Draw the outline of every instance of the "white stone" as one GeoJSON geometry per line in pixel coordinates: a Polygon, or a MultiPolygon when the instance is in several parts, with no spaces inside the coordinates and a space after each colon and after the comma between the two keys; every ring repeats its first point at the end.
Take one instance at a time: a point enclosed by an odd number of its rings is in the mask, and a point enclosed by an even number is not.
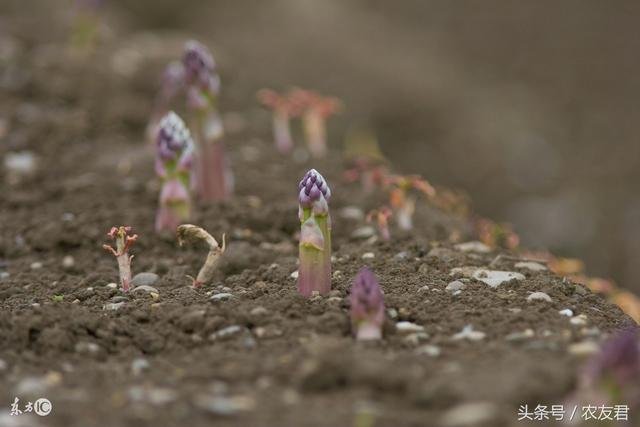
{"type": "Polygon", "coordinates": [[[452,292],[460,291],[466,288],[466,284],[460,281],[452,281],[454,282],[450,282],[446,287],[445,290],[452,292]]]}
{"type": "Polygon", "coordinates": [[[295,270],[297,271],[292,272],[290,275],[290,277],[294,279],[298,279],[299,273],[299,271],[295,270]]]}
{"type": "Polygon", "coordinates": [[[477,331],[473,330],[472,325],[467,325],[463,327],[462,331],[453,335],[452,340],[462,340],[479,341],[484,339],[486,335],[484,332],[477,331]]]}
{"type": "Polygon", "coordinates": [[[527,269],[533,271],[546,271],[547,267],[542,264],[535,262],[519,262],[515,264],[515,268],[523,269],[527,269]]]}
{"type": "Polygon", "coordinates": [[[33,153],[29,151],[24,151],[22,152],[11,152],[6,154],[4,160],[4,166],[9,174],[20,175],[30,175],[36,170],[36,162],[33,153]]]}
{"type": "Polygon", "coordinates": [[[573,311],[570,309],[563,309],[558,312],[560,315],[568,317],[572,317],[573,315],[573,311]]]}
{"type": "Polygon", "coordinates": [[[543,301],[550,302],[552,301],[551,297],[547,294],[543,292],[533,292],[527,297],[527,301],[531,302],[532,301],[543,301]]]}
{"type": "Polygon", "coordinates": [[[437,357],[441,354],[441,350],[440,347],[434,345],[426,344],[417,348],[416,351],[417,354],[426,355],[432,357],[437,357]]]}
{"type": "Polygon", "coordinates": [[[219,293],[210,297],[210,300],[215,301],[224,301],[229,299],[233,297],[233,294],[229,293],[219,293]]]}
{"type": "Polygon", "coordinates": [[[371,259],[375,258],[375,254],[372,252],[367,252],[362,255],[362,259],[371,259]]]}
{"type": "Polygon", "coordinates": [[[587,316],[583,314],[581,314],[579,315],[570,319],[570,323],[573,325],[579,326],[583,326],[587,324],[587,320],[588,320],[587,316]]]}
{"type": "Polygon", "coordinates": [[[42,268],[43,266],[42,262],[33,262],[32,264],[31,262],[30,268],[33,270],[37,270],[42,268]]]}
{"type": "Polygon", "coordinates": [[[488,285],[493,288],[497,287],[503,283],[508,282],[512,280],[523,280],[526,278],[522,274],[515,272],[503,271],[499,271],[479,269],[474,272],[472,276],[473,278],[482,282],[488,285]]]}
{"type": "Polygon", "coordinates": [[[112,289],[116,289],[118,288],[118,284],[114,283],[110,283],[106,285],[106,287],[112,289]]]}
{"type": "Polygon", "coordinates": [[[73,256],[68,255],[64,257],[62,261],[62,267],[65,269],[70,269],[74,267],[75,265],[75,260],[73,256]]]}
{"type": "Polygon", "coordinates": [[[471,242],[466,242],[458,244],[453,247],[458,250],[464,252],[487,253],[491,252],[491,248],[483,243],[478,241],[469,241],[471,242]]]}
{"type": "Polygon", "coordinates": [[[345,219],[350,219],[359,221],[364,219],[365,215],[362,209],[358,207],[354,206],[346,206],[339,211],[341,217],[345,219]]]}
{"type": "Polygon", "coordinates": [[[569,345],[568,350],[569,353],[575,356],[582,357],[591,356],[599,351],[599,346],[595,342],[591,341],[584,341],[569,345]]]}
{"type": "Polygon", "coordinates": [[[398,333],[403,334],[407,334],[419,332],[423,332],[424,331],[424,327],[411,322],[405,321],[401,321],[396,323],[396,329],[398,333]]]}

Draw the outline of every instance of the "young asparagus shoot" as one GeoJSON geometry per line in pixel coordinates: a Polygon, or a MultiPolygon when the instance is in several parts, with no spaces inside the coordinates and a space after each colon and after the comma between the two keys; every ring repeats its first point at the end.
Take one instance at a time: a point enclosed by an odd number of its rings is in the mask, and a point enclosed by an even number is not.
{"type": "Polygon", "coordinates": [[[382,331],[384,320],[384,298],[378,281],[374,273],[365,267],[359,271],[354,280],[351,289],[351,315],[352,331],[357,340],[378,340],[382,338],[382,331]]]}
{"type": "Polygon", "coordinates": [[[216,240],[207,231],[200,227],[189,224],[182,224],[177,229],[177,239],[180,246],[186,241],[194,242],[199,241],[203,241],[208,245],[209,249],[207,257],[196,278],[188,276],[192,281],[193,287],[198,288],[210,281],[218,265],[220,258],[226,249],[226,245],[225,234],[222,235],[222,246],[220,246],[216,240]]]}
{"type": "Polygon", "coordinates": [[[575,399],[592,401],[601,401],[605,403],[625,402],[633,408],[640,408],[640,337],[637,328],[628,327],[617,332],[607,341],[603,345],[601,349],[586,365],[578,377],[578,388],[575,399]]]}
{"type": "Polygon", "coordinates": [[[341,109],[341,103],[337,98],[329,97],[324,97],[314,92],[301,89],[295,89],[290,93],[289,98],[294,107],[302,112],[302,121],[307,145],[313,157],[320,158],[324,157],[327,151],[326,130],[326,120],[341,109]]]}
{"type": "Polygon", "coordinates": [[[286,96],[281,95],[270,89],[262,89],[257,93],[257,97],[260,103],[272,110],[272,123],[274,143],[278,151],[282,154],[289,154],[293,148],[294,144],[291,134],[290,123],[290,118],[296,114],[292,104],[286,96]]]}
{"type": "Polygon", "coordinates": [[[110,231],[107,235],[110,239],[114,240],[116,245],[115,249],[110,245],[104,244],[103,248],[111,253],[116,257],[118,264],[121,287],[124,292],[129,292],[132,275],[131,272],[131,262],[133,258],[133,255],[129,255],[128,250],[138,238],[137,234],[130,236],[131,228],[130,226],[121,226],[119,227],[112,227],[110,231]]]}
{"type": "Polygon", "coordinates": [[[171,103],[184,87],[184,83],[185,73],[183,64],[179,61],[172,61],[166,67],[162,75],[160,83],[160,89],[156,97],[150,121],[147,127],[147,137],[150,142],[155,144],[160,122],[165,115],[169,112],[171,103]]]}
{"type": "Polygon", "coordinates": [[[160,232],[165,230],[174,231],[179,225],[189,219],[192,206],[190,192],[190,186],[194,147],[189,131],[180,117],[171,111],[160,122],[156,146],[156,172],[162,183],[158,210],[155,225],[156,231],[160,232]]]}
{"type": "Polygon", "coordinates": [[[380,207],[382,208],[372,210],[368,213],[366,218],[367,222],[371,222],[375,219],[377,226],[379,234],[382,240],[386,241],[390,241],[391,239],[389,227],[389,219],[393,214],[392,210],[386,206],[380,207]]]}
{"type": "Polygon", "coordinates": [[[331,221],[328,203],[331,196],[331,192],[325,179],[315,169],[311,169],[305,175],[298,185],[299,218],[301,223],[301,229],[299,249],[299,261],[298,290],[304,297],[309,297],[315,292],[326,295],[331,289],[331,221]]]}
{"type": "Polygon", "coordinates": [[[223,131],[222,121],[217,108],[220,83],[213,58],[205,46],[195,41],[190,41],[186,44],[183,59],[187,92],[187,104],[191,114],[190,125],[196,144],[196,178],[193,183],[201,200],[207,202],[227,199],[233,191],[233,177],[224,148],[222,139],[223,131]]]}
{"type": "Polygon", "coordinates": [[[436,194],[435,190],[427,181],[416,175],[403,176],[393,175],[387,178],[387,183],[390,187],[390,202],[399,228],[407,231],[413,229],[413,215],[415,211],[416,198],[410,193],[414,190],[431,198],[436,194]]]}

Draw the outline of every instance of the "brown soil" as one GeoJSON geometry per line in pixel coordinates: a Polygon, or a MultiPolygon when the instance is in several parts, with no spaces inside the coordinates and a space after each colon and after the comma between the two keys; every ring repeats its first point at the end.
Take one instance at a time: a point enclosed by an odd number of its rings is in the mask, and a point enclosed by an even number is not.
{"type": "MultiPolygon", "coordinates": [[[[547,272],[522,272],[527,278],[494,288],[472,279],[458,296],[445,290],[454,267],[489,265],[499,253],[476,254],[458,251],[447,240],[455,231],[470,239],[467,223],[425,206],[421,208],[413,235],[396,234],[393,243],[369,242],[349,237],[364,222],[342,218],[341,207],[374,208],[374,200],[361,195],[357,187],[343,184],[339,149],[323,161],[296,163],[277,154],[269,142],[269,118],[252,100],[233,96],[243,91],[224,67],[227,142],[237,181],[237,195],[231,202],[199,207],[192,221],[218,236],[225,232],[230,240],[224,263],[213,283],[194,291],[185,275],[196,273],[205,254],[202,248],[179,249],[172,236],[158,236],[153,230],[158,187],[153,175],[151,150],[142,139],[158,73],[166,59],[178,55],[180,42],[162,38],[163,48],[143,59],[132,71],[114,72],[114,56],[123,55],[121,40],[113,40],[88,61],[71,57],[61,44],[35,43],[30,35],[13,28],[9,42],[18,46],[0,70],[0,117],[7,119],[0,154],[28,149],[36,154],[39,166],[36,175],[15,181],[5,173],[0,178],[0,272],[10,273],[0,283],[0,409],[8,410],[15,396],[23,402],[45,396],[54,403],[49,417],[20,418],[25,425],[70,426],[399,426],[451,425],[452,411],[470,403],[486,403],[486,420],[467,425],[515,426],[519,404],[559,404],[572,389],[579,360],[567,350],[571,344],[601,337],[633,322],[617,308],[586,289],[547,272]],[[329,296],[306,300],[298,295],[291,274],[296,270],[298,221],[295,191],[298,180],[310,166],[322,172],[332,186],[334,227],[333,290],[329,296]],[[350,334],[348,293],[353,275],[366,264],[378,274],[389,310],[384,341],[370,344],[355,343],[350,334]],[[157,272],[158,299],[145,292],[122,293],[106,285],[117,280],[116,261],[101,248],[110,226],[128,224],[141,236],[133,249],[135,272],[157,272]],[[396,332],[395,323],[405,320],[424,326],[427,337],[406,336],[396,332]],[[478,342],[458,341],[451,338],[469,324],[487,336],[478,342]],[[568,308],[587,317],[587,326],[575,326],[557,311],[568,308]],[[510,334],[532,328],[536,336],[514,341],[504,339],[510,334]],[[526,302],[533,291],[547,292],[553,302],[526,302]],[[239,327],[227,337],[215,334],[231,325],[239,327]],[[212,294],[232,293],[230,300],[213,301],[212,294]],[[426,344],[440,350],[439,356],[424,354],[426,344]],[[125,302],[118,310],[105,310],[105,304],[125,302]],[[62,266],[65,256],[73,256],[74,266],[62,266]],[[362,259],[366,252],[374,253],[374,259],[362,259]]],[[[516,271],[512,260],[507,258],[494,264],[495,269],[516,271]]]]}

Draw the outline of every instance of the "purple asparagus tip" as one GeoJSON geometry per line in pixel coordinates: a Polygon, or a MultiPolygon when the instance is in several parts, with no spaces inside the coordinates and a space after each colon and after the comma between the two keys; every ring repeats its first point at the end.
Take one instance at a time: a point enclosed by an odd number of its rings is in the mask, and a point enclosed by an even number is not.
{"type": "Polygon", "coordinates": [[[638,330],[634,328],[627,328],[618,332],[605,342],[601,350],[591,361],[587,366],[584,379],[587,385],[592,385],[607,379],[613,380],[617,385],[622,386],[626,384],[636,384],[640,383],[640,343],[638,330]]]}
{"type": "Polygon", "coordinates": [[[190,149],[193,144],[190,133],[183,120],[175,112],[171,111],[165,115],[160,123],[157,138],[157,148],[159,157],[164,161],[167,161],[175,159],[186,150],[190,149]]]}
{"type": "Polygon", "coordinates": [[[329,200],[331,196],[331,192],[326,181],[322,175],[314,169],[310,169],[305,175],[298,185],[299,195],[299,203],[302,208],[310,208],[316,204],[316,202],[320,202],[325,205],[329,200]]]}
{"type": "Polygon", "coordinates": [[[199,87],[213,94],[217,94],[219,87],[219,80],[217,76],[215,62],[209,50],[202,44],[196,41],[192,40],[186,43],[184,53],[183,60],[186,82],[190,85],[199,87]]]}
{"type": "Polygon", "coordinates": [[[382,328],[384,321],[384,298],[378,281],[374,273],[364,266],[357,274],[353,282],[351,290],[351,308],[352,330],[358,340],[382,339],[382,328]]]}

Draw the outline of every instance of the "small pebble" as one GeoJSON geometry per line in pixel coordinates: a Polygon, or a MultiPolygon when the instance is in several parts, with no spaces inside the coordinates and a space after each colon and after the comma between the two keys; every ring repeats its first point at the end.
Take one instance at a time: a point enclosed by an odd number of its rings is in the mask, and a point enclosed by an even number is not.
{"type": "Polygon", "coordinates": [[[217,397],[205,395],[197,395],[194,401],[197,407],[219,416],[231,416],[241,411],[247,411],[253,409],[256,403],[252,399],[245,397],[217,397]]]}
{"type": "Polygon", "coordinates": [[[519,262],[515,264],[515,268],[523,269],[527,269],[533,271],[546,271],[547,267],[542,264],[535,262],[519,262]]]}
{"type": "Polygon", "coordinates": [[[584,336],[589,337],[597,337],[602,334],[601,333],[600,329],[596,327],[593,327],[589,328],[582,328],[580,333],[584,336]]]}
{"type": "Polygon", "coordinates": [[[299,273],[299,271],[295,270],[297,271],[292,272],[290,275],[290,277],[294,279],[298,279],[299,273]]]}
{"type": "Polygon", "coordinates": [[[73,256],[68,255],[64,257],[62,261],[62,267],[67,270],[72,269],[75,265],[75,260],[73,256]]]}
{"type": "Polygon", "coordinates": [[[568,317],[572,317],[573,315],[573,311],[570,309],[562,309],[564,310],[560,310],[559,313],[560,315],[568,317]]]}
{"type": "Polygon", "coordinates": [[[420,292],[424,292],[429,290],[429,286],[427,285],[425,285],[421,287],[417,290],[420,292]]]}
{"type": "Polygon", "coordinates": [[[43,267],[43,263],[41,262],[33,262],[32,264],[31,262],[30,269],[33,270],[37,270],[42,268],[43,267]]]}
{"type": "Polygon", "coordinates": [[[0,281],[3,280],[8,279],[10,277],[10,273],[8,272],[0,272],[0,281]]]}
{"type": "Polygon", "coordinates": [[[403,340],[409,344],[416,346],[422,341],[425,341],[429,339],[429,335],[425,332],[414,332],[416,333],[411,333],[407,335],[403,340]]]}
{"type": "Polygon", "coordinates": [[[531,302],[532,301],[543,301],[550,302],[552,301],[551,297],[547,294],[543,292],[533,292],[527,297],[527,301],[531,302]]]}
{"type": "Polygon", "coordinates": [[[8,368],[7,362],[2,359],[0,359],[0,371],[3,371],[7,369],[7,366],[8,368]]]}
{"type": "Polygon", "coordinates": [[[114,311],[119,309],[125,305],[127,303],[123,302],[119,302],[117,303],[112,303],[106,304],[103,306],[103,310],[112,310],[114,311]]]}
{"type": "Polygon", "coordinates": [[[395,255],[394,254],[394,259],[399,260],[406,260],[408,257],[408,253],[405,251],[401,251],[403,252],[400,252],[395,255]]]}
{"type": "Polygon", "coordinates": [[[591,356],[599,351],[599,346],[595,342],[591,341],[585,341],[576,343],[569,345],[568,350],[569,353],[575,356],[582,357],[591,356]]]}
{"type": "Polygon", "coordinates": [[[491,252],[491,248],[488,246],[478,241],[471,241],[469,242],[461,243],[454,246],[455,249],[464,252],[488,253],[491,252]]]}
{"type": "Polygon", "coordinates": [[[372,252],[367,252],[362,255],[362,259],[371,259],[375,258],[375,254],[372,252]]]}
{"type": "Polygon", "coordinates": [[[212,296],[211,296],[210,300],[215,302],[220,301],[224,301],[228,300],[233,297],[233,294],[229,293],[219,293],[212,296]]]}
{"type": "Polygon", "coordinates": [[[441,354],[441,350],[440,347],[434,345],[426,344],[421,346],[416,349],[416,353],[422,355],[426,355],[432,357],[437,357],[441,354]]]}
{"type": "Polygon", "coordinates": [[[407,334],[419,332],[423,332],[424,331],[424,327],[411,322],[405,321],[401,321],[397,323],[396,324],[396,329],[398,333],[403,334],[407,334]]]}
{"type": "Polygon", "coordinates": [[[216,340],[229,338],[240,333],[245,331],[246,329],[245,327],[238,325],[232,325],[227,327],[226,327],[215,332],[210,335],[209,338],[211,340],[216,340]]]}
{"type": "Polygon", "coordinates": [[[253,316],[262,316],[267,314],[269,312],[268,311],[265,307],[261,306],[257,306],[250,311],[250,314],[253,316]]]}
{"type": "Polygon", "coordinates": [[[512,280],[525,280],[525,276],[521,274],[516,272],[500,271],[495,271],[479,269],[473,273],[472,277],[488,285],[493,288],[498,286],[503,283],[508,282],[512,280]]]}
{"type": "Polygon", "coordinates": [[[118,288],[118,284],[114,283],[110,283],[106,285],[106,287],[112,289],[116,289],[118,288]]]}
{"type": "Polygon", "coordinates": [[[579,326],[583,326],[587,324],[587,320],[588,320],[587,316],[583,314],[581,314],[579,315],[570,319],[570,323],[573,325],[579,326]]]}
{"type": "Polygon", "coordinates": [[[485,332],[475,331],[471,325],[466,325],[461,332],[454,334],[452,337],[453,340],[462,340],[479,341],[484,339],[486,335],[485,332]]]}
{"type": "Polygon", "coordinates": [[[367,239],[373,236],[375,236],[376,232],[376,231],[373,227],[369,226],[364,226],[356,229],[351,233],[351,237],[355,239],[367,239]]]}
{"type": "Polygon", "coordinates": [[[116,303],[124,302],[128,302],[129,300],[130,299],[126,296],[121,295],[117,295],[113,297],[112,296],[111,302],[116,303]]]}
{"type": "Polygon", "coordinates": [[[131,286],[134,287],[148,286],[152,286],[156,283],[159,278],[157,274],[149,272],[142,272],[135,275],[131,281],[131,286]]]}
{"type": "Polygon", "coordinates": [[[32,152],[28,151],[24,151],[22,152],[10,152],[5,155],[4,160],[4,166],[9,174],[16,175],[30,175],[36,170],[36,161],[32,152]]]}
{"type": "Polygon", "coordinates": [[[398,316],[398,311],[394,308],[389,308],[388,310],[387,308],[387,313],[390,319],[396,319],[398,316]]]}
{"type": "Polygon", "coordinates": [[[520,341],[535,337],[535,332],[531,329],[526,329],[525,331],[519,332],[515,332],[508,334],[505,338],[506,341],[520,341]]]}
{"type": "Polygon", "coordinates": [[[147,285],[138,285],[140,286],[136,286],[132,291],[133,293],[141,291],[146,291],[146,292],[159,294],[159,291],[154,287],[147,285]]]}
{"type": "Polygon", "coordinates": [[[453,281],[448,284],[445,289],[447,291],[453,292],[458,291],[465,289],[466,285],[463,282],[459,281],[453,281]]]}
{"type": "Polygon", "coordinates": [[[97,344],[92,342],[78,342],[75,346],[75,351],[82,354],[95,354],[99,352],[101,347],[97,344]]]}

